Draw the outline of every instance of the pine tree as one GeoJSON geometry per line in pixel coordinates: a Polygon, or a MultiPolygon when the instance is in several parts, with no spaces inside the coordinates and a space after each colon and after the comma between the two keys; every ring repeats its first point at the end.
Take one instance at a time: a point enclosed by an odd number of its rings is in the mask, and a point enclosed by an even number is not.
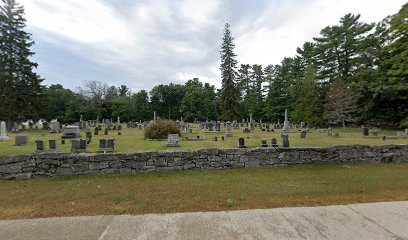
{"type": "Polygon", "coordinates": [[[301,82],[299,88],[299,92],[298,97],[294,106],[294,110],[292,114],[293,120],[299,122],[304,121],[308,123],[313,125],[317,125],[322,123],[322,112],[323,108],[321,100],[320,95],[319,89],[316,83],[316,74],[314,65],[309,65],[305,70],[305,76],[301,82]]]}
{"type": "Polygon", "coordinates": [[[0,8],[0,100],[2,103],[2,111],[0,111],[0,118],[8,121],[25,119],[35,117],[35,113],[39,110],[43,87],[41,84],[42,80],[38,74],[34,72],[38,65],[29,59],[35,54],[30,49],[34,44],[30,34],[24,31],[26,19],[24,17],[24,7],[19,4],[14,0],[2,0],[0,8]]]}
{"type": "Polygon", "coordinates": [[[236,55],[234,52],[235,45],[234,43],[234,39],[231,34],[230,25],[226,22],[224,30],[223,42],[221,46],[220,54],[221,56],[221,62],[220,66],[222,82],[222,87],[220,91],[221,113],[221,118],[225,120],[230,120],[239,118],[239,105],[240,93],[236,83],[237,77],[237,64],[236,55]]]}

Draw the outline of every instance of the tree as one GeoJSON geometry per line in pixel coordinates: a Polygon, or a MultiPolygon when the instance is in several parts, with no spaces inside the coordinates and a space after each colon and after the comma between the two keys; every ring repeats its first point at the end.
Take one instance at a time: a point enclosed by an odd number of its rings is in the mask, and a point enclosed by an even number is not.
{"type": "Polygon", "coordinates": [[[156,112],[160,117],[164,119],[166,118],[175,120],[182,118],[181,111],[181,106],[185,93],[185,88],[183,85],[170,83],[169,85],[160,85],[156,86],[152,89],[150,93],[151,97],[152,110],[156,112]]]}
{"type": "Polygon", "coordinates": [[[362,56],[369,44],[366,37],[369,31],[373,28],[373,24],[367,24],[359,21],[360,15],[347,14],[340,19],[340,25],[328,26],[321,30],[321,37],[313,38],[317,43],[316,48],[317,58],[318,75],[321,80],[328,82],[332,81],[337,78],[341,78],[348,82],[349,82],[350,78],[359,66],[359,65],[364,63],[362,56]]]}
{"type": "Polygon", "coordinates": [[[346,84],[342,79],[337,79],[331,83],[326,95],[324,108],[325,108],[324,116],[331,122],[338,122],[342,123],[343,129],[344,131],[346,126],[344,122],[354,120],[353,116],[357,109],[356,98],[352,91],[346,84]]]}
{"type": "Polygon", "coordinates": [[[221,46],[220,54],[221,58],[220,71],[221,69],[222,86],[220,92],[221,114],[221,118],[224,120],[228,120],[237,119],[239,116],[239,105],[240,93],[238,87],[236,86],[237,70],[236,72],[237,64],[236,55],[234,52],[235,45],[234,43],[234,39],[231,34],[230,25],[226,22],[224,30],[223,42],[221,46]]]}
{"type": "Polygon", "coordinates": [[[323,107],[320,96],[320,91],[316,83],[316,74],[314,65],[309,65],[305,70],[305,76],[301,82],[299,88],[299,93],[298,97],[294,106],[294,110],[292,114],[293,120],[299,122],[304,121],[310,124],[317,125],[322,123],[322,119],[323,107]]]}
{"type": "Polygon", "coordinates": [[[24,31],[26,24],[26,20],[24,17],[24,7],[20,5],[14,0],[2,0],[0,7],[0,96],[0,100],[2,104],[2,109],[0,112],[0,118],[8,121],[19,120],[36,117],[36,115],[39,111],[43,87],[41,84],[43,80],[38,74],[34,72],[38,65],[30,59],[36,54],[30,50],[34,43],[30,34],[24,31]]]}
{"type": "Polygon", "coordinates": [[[390,21],[390,25],[388,33],[389,38],[386,45],[383,49],[381,53],[382,60],[381,67],[385,74],[385,81],[386,85],[384,89],[384,92],[387,97],[387,99],[392,106],[393,114],[395,117],[395,121],[399,121],[401,127],[408,127],[408,25],[408,3],[406,3],[399,12],[392,17],[390,21]]]}

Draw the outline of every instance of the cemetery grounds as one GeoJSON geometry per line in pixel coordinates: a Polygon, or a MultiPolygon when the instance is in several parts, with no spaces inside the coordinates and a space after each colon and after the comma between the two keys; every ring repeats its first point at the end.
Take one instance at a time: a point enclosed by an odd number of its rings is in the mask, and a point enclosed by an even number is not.
{"type": "MultiPolygon", "coordinates": [[[[393,164],[314,165],[279,168],[235,169],[228,170],[192,171],[161,173],[147,173],[127,175],[75,176],[23,181],[0,181],[0,219],[11,219],[93,215],[161,213],[273,208],[278,207],[311,206],[371,202],[408,200],[408,163],[393,164]]],[[[388,144],[408,144],[408,139],[381,140],[381,135],[396,136],[396,131],[381,131],[378,138],[364,138],[360,127],[343,132],[339,129],[334,129],[333,133],[340,132],[340,137],[331,137],[324,133],[315,132],[307,135],[306,139],[301,139],[299,132],[289,133],[291,147],[313,147],[352,144],[383,145],[388,144]]],[[[262,139],[268,140],[268,145],[273,137],[278,139],[278,144],[281,145],[280,132],[273,133],[263,132],[258,129],[250,133],[242,133],[241,129],[233,130],[234,136],[221,142],[221,138],[226,132],[203,132],[195,125],[192,136],[199,135],[207,139],[200,141],[181,141],[181,147],[175,149],[230,148],[237,147],[239,137],[243,135],[247,147],[259,147],[262,139]],[[218,136],[218,142],[212,141],[214,136],[218,136]]],[[[117,131],[110,131],[108,136],[102,135],[94,136],[87,152],[96,152],[100,138],[116,138],[118,152],[130,152],[154,150],[168,150],[165,141],[147,141],[143,139],[143,130],[123,128],[122,135],[118,136],[117,131]]],[[[46,131],[38,131],[19,133],[30,135],[30,145],[21,147],[14,146],[14,135],[10,133],[10,141],[0,143],[0,155],[10,155],[29,154],[35,151],[34,140],[60,139],[61,134],[51,134],[46,131]]],[[[57,146],[60,151],[69,151],[70,143],[68,139],[66,145],[61,145],[59,140],[57,146]]]]}

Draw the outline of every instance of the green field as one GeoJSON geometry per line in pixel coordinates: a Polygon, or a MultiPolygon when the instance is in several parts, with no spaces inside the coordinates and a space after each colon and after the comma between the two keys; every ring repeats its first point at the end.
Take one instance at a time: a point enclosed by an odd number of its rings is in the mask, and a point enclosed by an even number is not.
{"type": "MultiPolygon", "coordinates": [[[[250,148],[259,147],[263,138],[270,143],[271,138],[276,138],[281,146],[280,132],[271,133],[263,132],[259,129],[249,133],[243,133],[241,129],[233,129],[234,136],[221,141],[221,137],[225,135],[225,129],[221,132],[205,132],[201,130],[195,124],[192,134],[183,135],[181,138],[181,147],[176,149],[193,150],[207,148],[235,148],[238,144],[238,139],[240,136],[244,137],[246,146],[250,148]],[[192,137],[199,135],[206,139],[199,141],[184,141],[185,137],[189,135],[192,137]],[[211,139],[217,135],[218,141],[216,142],[211,139]]],[[[340,129],[334,129],[333,133],[339,133],[340,137],[331,137],[324,133],[319,133],[316,131],[307,135],[307,139],[301,139],[299,132],[289,133],[291,147],[315,147],[356,144],[369,145],[408,144],[408,139],[400,139],[383,141],[380,137],[384,135],[391,136],[396,136],[396,131],[384,130],[379,133],[379,137],[375,138],[364,138],[362,132],[362,128],[351,128],[344,132],[340,129]]],[[[119,137],[117,131],[110,131],[108,136],[103,135],[93,136],[93,141],[88,147],[88,152],[96,152],[99,146],[99,139],[104,138],[115,138],[117,146],[117,152],[137,152],[153,150],[174,150],[174,148],[166,148],[166,141],[150,141],[144,140],[143,134],[144,130],[134,129],[129,129],[125,127],[122,131],[122,135],[119,137]]],[[[7,142],[0,142],[0,155],[12,155],[29,154],[35,152],[35,140],[45,140],[54,139],[61,140],[61,134],[50,134],[49,131],[35,130],[31,132],[28,131],[18,134],[30,136],[30,144],[26,146],[14,146],[14,134],[9,134],[10,140],[7,142]]],[[[59,140],[56,148],[63,152],[69,152],[71,144],[68,139],[65,145],[61,145],[59,140]]],[[[85,132],[81,132],[83,137],[85,137],[85,132]]]]}
{"type": "Polygon", "coordinates": [[[240,169],[226,170],[192,171],[161,173],[148,173],[129,175],[112,175],[59,177],[26,181],[0,181],[0,219],[38,218],[43,217],[89,215],[159,213],[248,209],[302,206],[311,206],[368,202],[408,200],[408,163],[396,164],[317,165],[277,168],[240,169]],[[228,207],[227,200],[231,203],[228,207]]]}

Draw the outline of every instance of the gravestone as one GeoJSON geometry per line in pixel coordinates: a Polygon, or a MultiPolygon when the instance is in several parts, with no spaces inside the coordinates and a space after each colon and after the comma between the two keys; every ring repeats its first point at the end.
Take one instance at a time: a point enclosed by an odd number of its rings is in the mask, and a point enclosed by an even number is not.
{"type": "Polygon", "coordinates": [[[282,139],[282,146],[287,148],[290,147],[289,140],[289,135],[285,134],[283,134],[281,135],[282,139]]]}
{"type": "Polygon", "coordinates": [[[241,136],[238,140],[238,148],[246,148],[245,145],[245,139],[242,137],[241,136]]]}
{"type": "Polygon", "coordinates": [[[107,147],[107,140],[105,139],[100,139],[99,142],[99,150],[100,150],[104,151],[107,147]]]}
{"type": "Polygon", "coordinates": [[[214,141],[218,141],[218,137],[214,137],[213,139],[214,141]]]}
{"type": "Polygon", "coordinates": [[[15,146],[19,146],[28,145],[29,143],[29,137],[27,136],[15,136],[15,146]]]}
{"type": "Polygon", "coordinates": [[[99,133],[99,129],[97,126],[94,130],[94,135],[98,135],[99,133]]]}
{"type": "Polygon", "coordinates": [[[86,152],[87,148],[87,144],[86,140],[80,139],[72,139],[71,142],[72,146],[71,144],[71,151],[74,152],[86,152]]]}
{"type": "Polygon", "coordinates": [[[59,122],[57,122],[59,121],[55,119],[51,121],[50,124],[51,129],[50,133],[60,133],[61,131],[61,126],[59,122]]]}
{"type": "Polygon", "coordinates": [[[306,127],[306,123],[305,122],[301,122],[300,124],[300,128],[305,128],[306,127]]]}
{"type": "Polygon", "coordinates": [[[108,135],[109,131],[108,127],[106,127],[104,131],[104,135],[108,135]]]}
{"type": "Polygon", "coordinates": [[[174,123],[176,123],[176,126],[177,128],[181,128],[181,124],[179,120],[178,120],[174,123]]]}
{"type": "Polygon", "coordinates": [[[61,144],[64,145],[65,145],[65,139],[61,139],[61,144]]]}
{"type": "Polygon", "coordinates": [[[306,138],[307,132],[305,131],[301,131],[301,138],[306,138]]]}
{"type": "Polygon", "coordinates": [[[232,137],[233,135],[232,131],[231,130],[231,122],[228,121],[226,124],[226,137],[232,137]]]}
{"type": "Polygon", "coordinates": [[[208,131],[212,131],[211,132],[214,130],[214,126],[213,123],[209,123],[208,126],[208,131]]]}
{"type": "Polygon", "coordinates": [[[378,132],[379,132],[378,128],[372,128],[371,131],[371,135],[374,136],[378,136],[378,132]]]}
{"type": "Polygon", "coordinates": [[[288,111],[286,108],[285,112],[285,116],[284,125],[282,129],[283,131],[287,131],[290,130],[291,126],[290,128],[290,123],[288,119],[288,111]]]}
{"type": "Polygon", "coordinates": [[[49,140],[49,150],[52,151],[56,151],[57,149],[57,141],[55,140],[49,140]]]}
{"type": "Polygon", "coordinates": [[[271,141],[271,147],[278,147],[277,140],[276,138],[272,138],[271,141]]]}
{"type": "Polygon", "coordinates": [[[64,128],[64,132],[62,138],[65,139],[79,138],[81,137],[80,132],[80,130],[78,126],[70,125],[71,126],[67,126],[64,128]]]}
{"type": "Polygon", "coordinates": [[[0,127],[0,142],[4,142],[9,140],[9,137],[7,135],[7,129],[6,122],[2,121],[1,120],[0,127]]]}
{"type": "Polygon", "coordinates": [[[219,123],[217,122],[215,127],[217,132],[220,132],[221,130],[221,123],[219,123]]]}
{"type": "Polygon", "coordinates": [[[101,131],[102,131],[102,124],[99,124],[98,126],[98,130],[101,131]]]}
{"type": "Polygon", "coordinates": [[[247,127],[245,128],[244,128],[243,132],[245,133],[249,133],[252,131],[247,127]]]}
{"type": "Polygon", "coordinates": [[[222,141],[225,141],[225,137],[223,135],[221,138],[222,141]]]}
{"type": "Polygon", "coordinates": [[[170,134],[169,133],[168,138],[166,146],[169,147],[180,147],[179,140],[180,142],[179,135],[177,134],[170,134]]]}
{"type": "Polygon", "coordinates": [[[92,132],[88,131],[86,133],[86,139],[88,144],[91,143],[92,139],[92,132]]]}
{"type": "Polygon", "coordinates": [[[365,136],[369,136],[369,128],[365,127],[363,129],[363,135],[365,136]]]}
{"type": "Polygon", "coordinates": [[[261,147],[265,148],[268,147],[267,141],[266,140],[262,140],[261,143],[261,147]]]}
{"type": "Polygon", "coordinates": [[[327,130],[327,132],[328,136],[332,136],[332,129],[330,126],[327,130]]]}
{"type": "Polygon", "coordinates": [[[41,140],[37,140],[35,141],[36,145],[36,151],[39,152],[44,152],[45,150],[45,142],[41,140]]]}
{"type": "Polygon", "coordinates": [[[108,151],[112,152],[114,151],[116,146],[116,142],[115,139],[108,139],[107,142],[107,146],[106,146],[108,151]]]}

